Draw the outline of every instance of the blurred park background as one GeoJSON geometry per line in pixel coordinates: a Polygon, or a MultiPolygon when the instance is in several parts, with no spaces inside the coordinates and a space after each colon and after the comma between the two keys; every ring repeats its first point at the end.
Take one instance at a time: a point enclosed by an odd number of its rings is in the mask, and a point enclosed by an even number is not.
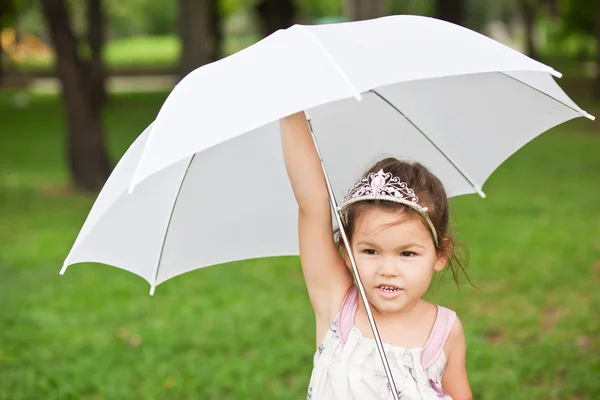
{"type": "MultiPolygon", "coordinates": [[[[198,270],[168,281],[150,298],[146,282],[130,273],[104,265],[77,265],[60,278],[59,270],[97,194],[120,156],[155,116],[172,87],[190,70],[242,49],[278,29],[297,23],[313,24],[372,18],[392,14],[415,14],[433,16],[469,27],[534,57],[565,74],[559,83],[587,112],[600,116],[600,1],[591,0],[1,0],[0,17],[0,399],[288,399],[305,397],[314,351],[314,321],[297,257],[287,257],[245,261],[198,270]]],[[[436,278],[427,298],[456,310],[464,323],[468,344],[468,372],[476,399],[600,399],[600,130],[597,122],[577,118],[538,137],[499,168],[485,185],[486,200],[470,195],[452,199],[454,231],[470,250],[470,277],[479,290],[455,286],[447,275],[436,278]]]]}

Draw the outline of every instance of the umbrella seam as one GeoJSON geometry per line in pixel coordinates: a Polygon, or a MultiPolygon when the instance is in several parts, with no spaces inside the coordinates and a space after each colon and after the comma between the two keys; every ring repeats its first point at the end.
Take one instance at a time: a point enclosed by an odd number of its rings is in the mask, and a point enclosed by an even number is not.
{"type": "Polygon", "coordinates": [[[524,82],[519,79],[500,71],[499,70],[499,74],[511,79],[524,85],[552,99],[566,107],[591,120],[595,120],[595,117],[588,113],[584,110],[575,108],[564,102],[563,101],[552,96],[547,93],[540,90],[524,82]]]}
{"type": "Polygon", "coordinates": [[[476,191],[482,198],[485,198],[485,195],[481,188],[467,175],[465,171],[456,164],[432,139],[424,132],[404,113],[391,102],[377,91],[373,89],[371,91],[401,115],[424,137],[433,145],[435,149],[439,151],[446,159],[463,177],[476,191]]]}
{"type": "Polygon", "coordinates": [[[196,154],[191,157],[178,189],[171,211],[163,239],[158,261],[156,267],[151,283],[151,290],[150,294],[153,295],[156,286],[156,282],[158,275],[168,234],[172,219],[182,188],[191,166],[195,158],[196,154]]]}
{"type": "Polygon", "coordinates": [[[323,44],[310,30],[307,26],[301,25],[296,25],[308,34],[321,50],[329,60],[333,66],[340,74],[345,82],[351,89],[354,97],[358,100],[362,100],[362,95],[356,88],[352,83],[346,73],[336,61],[332,54],[331,54],[323,44]]]}

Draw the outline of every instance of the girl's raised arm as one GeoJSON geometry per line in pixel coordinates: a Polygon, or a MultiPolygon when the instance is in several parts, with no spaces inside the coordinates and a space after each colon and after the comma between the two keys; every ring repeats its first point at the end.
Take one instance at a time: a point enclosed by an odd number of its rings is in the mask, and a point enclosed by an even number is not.
{"type": "Polygon", "coordinates": [[[323,337],[318,333],[325,333],[338,310],[344,297],[352,282],[351,275],[336,247],[333,236],[331,213],[326,185],[322,168],[309,128],[304,111],[284,118],[280,120],[282,145],[286,168],[299,209],[299,244],[302,267],[310,299],[317,317],[317,340],[323,337]]]}

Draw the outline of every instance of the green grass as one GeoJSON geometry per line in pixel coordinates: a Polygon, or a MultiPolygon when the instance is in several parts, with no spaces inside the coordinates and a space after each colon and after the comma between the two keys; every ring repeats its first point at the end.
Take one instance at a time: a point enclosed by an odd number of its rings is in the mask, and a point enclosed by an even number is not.
{"type": "Polygon", "coordinates": [[[176,36],[166,36],[164,37],[139,37],[110,42],[106,47],[105,54],[107,65],[115,67],[129,67],[137,65],[155,67],[174,67],[180,52],[180,43],[176,36]]]}
{"type": "MultiPolygon", "coordinates": [[[[181,47],[176,36],[145,36],[109,41],[104,50],[104,56],[107,67],[114,69],[159,68],[175,68],[181,47]]],[[[50,53],[47,57],[35,58],[31,57],[27,58],[21,63],[15,66],[19,69],[30,71],[46,71],[53,67],[54,59],[54,54],[50,53]]]]}
{"type": "MultiPolygon", "coordinates": [[[[180,51],[180,44],[177,36],[140,36],[129,38],[114,40],[107,43],[104,52],[105,61],[108,68],[116,70],[142,70],[147,69],[158,70],[173,69],[177,67],[180,51]]],[[[234,53],[254,43],[258,39],[254,34],[240,36],[226,36],[223,45],[223,51],[227,55],[234,53]]],[[[53,67],[54,57],[52,53],[46,57],[38,58],[29,57],[15,67],[20,70],[29,71],[48,71],[53,67]]]]}
{"type": "MultiPolygon", "coordinates": [[[[69,179],[65,168],[63,111],[55,96],[34,96],[26,109],[13,106],[13,93],[3,92],[0,101],[0,399],[296,399],[305,396],[314,350],[314,323],[298,260],[294,257],[247,261],[193,271],[159,286],[155,297],[148,296],[148,285],[140,278],[113,267],[95,264],[75,265],[62,277],[57,274],[93,202],[93,198],[64,189],[69,179]]],[[[563,125],[533,141],[498,169],[483,188],[489,197],[463,196],[452,201],[456,216],[456,230],[471,252],[470,276],[481,292],[454,286],[448,276],[436,280],[428,299],[456,310],[464,323],[468,344],[468,371],[476,399],[600,399],[600,156],[599,126],[581,118],[563,125]]],[[[116,160],[156,114],[166,93],[142,94],[123,94],[113,99],[105,117],[112,157],[116,160]]],[[[600,106],[588,106],[588,111],[600,116],[600,106]]]]}

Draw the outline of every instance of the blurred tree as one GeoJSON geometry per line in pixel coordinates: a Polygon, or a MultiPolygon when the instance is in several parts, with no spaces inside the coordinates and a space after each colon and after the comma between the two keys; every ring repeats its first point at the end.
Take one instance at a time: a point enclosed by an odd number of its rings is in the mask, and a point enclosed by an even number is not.
{"type": "Polygon", "coordinates": [[[209,1],[209,15],[210,43],[209,47],[210,51],[210,60],[215,61],[223,56],[222,52],[223,40],[223,11],[221,6],[221,2],[217,0],[209,1]]]}
{"type": "MultiPolygon", "coordinates": [[[[520,0],[506,0],[502,2],[496,3],[498,10],[498,19],[505,23],[509,28],[513,26],[513,24],[516,20],[520,19],[521,12],[520,7],[520,0]]],[[[492,18],[496,17],[495,14],[492,18]]]]}
{"type": "MultiPolygon", "coordinates": [[[[0,35],[4,29],[11,26],[15,24],[16,17],[17,13],[18,1],[20,0],[4,0],[0,5],[0,35]]],[[[2,84],[3,78],[5,74],[5,66],[4,62],[5,54],[1,37],[0,40],[0,85],[2,84]]]]}
{"type": "Polygon", "coordinates": [[[348,19],[352,21],[364,20],[376,18],[384,16],[388,14],[388,6],[387,1],[383,0],[345,0],[346,14],[348,19]]]}
{"type": "Polygon", "coordinates": [[[224,15],[229,15],[234,13],[247,6],[246,2],[242,0],[221,0],[220,5],[224,15]]]}
{"type": "Polygon", "coordinates": [[[302,0],[295,3],[303,17],[307,19],[310,24],[316,20],[326,18],[341,17],[343,13],[342,1],[338,0],[302,0]]]}
{"type": "Polygon", "coordinates": [[[552,18],[556,18],[560,17],[559,6],[559,0],[544,0],[548,6],[548,10],[549,14],[552,18]]]}
{"type": "Polygon", "coordinates": [[[464,24],[464,0],[436,0],[436,12],[437,18],[453,23],[461,25],[464,24]]]}
{"type": "Polygon", "coordinates": [[[431,16],[435,15],[434,8],[434,1],[430,0],[405,0],[401,1],[395,0],[389,0],[388,3],[389,14],[405,14],[416,15],[431,16]]]}
{"type": "Polygon", "coordinates": [[[560,3],[560,13],[562,14],[565,31],[572,32],[577,32],[585,34],[593,35],[595,22],[595,11],[598,0],[562,0],[560,3]]]}
{"type": "Polygon", "coordinates": [[[259,29],[262,37],[265,37],[280,29],[285,29],[291,26],[296,22],[297,12],[296,6],[292,0],[259,0],[256,4],[255,11],[259,21],[259,29]]]}
{"type": "Polygon", "coordinates": [[[563,16],[563,29],[565,34],[576,33],[590,36],[595,38],[596,44],[596,52],[595,56],[596,64],[596,80],[594,86],[594,93],[596,98],[600,99],[600,1],[596,0],[563,0],[560,4],[560,11],[563,16]]]}
{"type": "Polygon", "coordinates": [[[88,0],[87,5],[87,12],[88,28],[87,36],[90,52],[89,62],[87,66],[89,75],[90,97],[92,104],[92,109],[96,118],[100,118],[101,110],[107,99],[107,95],[105,85],[106,77],[106,73],[102,55],[105,39],[105,33],[106,19],[102,7],[101,0],[88,0]]]}
{"type": "Polygon", "coordinates": [[[216,43],[215,26],[219,25],[217,8],[218,6],[218,0],[179,0],[178,4],[179,6],[179,36],[181,44],[181,49],[179,65],[179,72],[181,78],[197,68],[212,61],[217,54],[216,43]]]}
{"type": "Polygon", "coordinates": [[[462,25],[478,32],[483,32],[487,23],[495,17],[496,8],[499,4],[498,2],[478,1],[471,1],[466,1],[464,15],[464,20],[462,21],[462,25]]]}
{"type": "Polygon", "coordinates": [[[508,29],[514,21],[520,18],[520,0],[487,1],[475,0],[465,0],[463,14],[463,20],[462,25],[479,32],[485,33],[490,23],[494,23],[503,22],[508,29]]]}
{"type": "Polygon", "coordinates": [[[108,18],[110,21],[110,37],[114,38],[129,37],[139,35],[169,35],[174,32],[176,25],[178,3],[175,1],[153,0],[129,0],[125,1],[117,0],[104,0],[108,18]]]}
{"type": "Polygon", "coordinates": [[[535,39],[535,30],[538,10],[541,5],[539,0],[521,0],[520,5],[525,30],[526,46],[526,54],[532,58],[537,59],[537,51],[535,39]]]}
{"type": "Polygon", "coordinates": [[[77,51],[77,40],[73,32],[69,12],[64,0],[42,0],[41,4],[55,50],[57,71],[62,87],[62,97],[67,111],[68,141],[68,160],[74,186],[87,191],[96,192],[102,188],[111,171],[105,146],[100,118],[100,103],[92,101],[89,90],[91,86],[89,70],[85,65],[77,51]]]}

